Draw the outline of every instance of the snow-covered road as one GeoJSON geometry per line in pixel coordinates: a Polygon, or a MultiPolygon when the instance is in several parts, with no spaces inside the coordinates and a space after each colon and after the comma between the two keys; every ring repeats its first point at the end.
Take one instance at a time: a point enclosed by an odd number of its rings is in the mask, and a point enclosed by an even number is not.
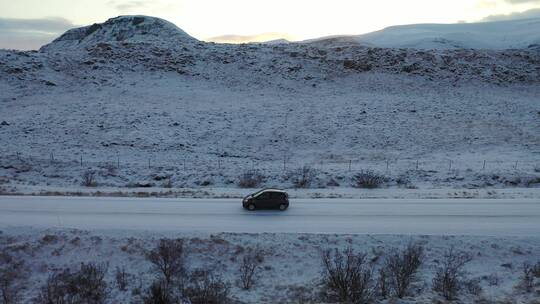
{"type": "Polygon", "coordinates": [[[20,197],[2,196],[0,200],[0,228],[16,227],[102,229],[177,232],[279,232],[393,234],[450,234],[495,235],[540,235],[540,201],[525,199],[432,199],[391,200],[375,199],[354,200],[340,199],[300,199],[291,201],[291,207],[286,211],[261,211],[251,212],[243,210],[238,199],[169,199],[61,197],[20,197]]]}

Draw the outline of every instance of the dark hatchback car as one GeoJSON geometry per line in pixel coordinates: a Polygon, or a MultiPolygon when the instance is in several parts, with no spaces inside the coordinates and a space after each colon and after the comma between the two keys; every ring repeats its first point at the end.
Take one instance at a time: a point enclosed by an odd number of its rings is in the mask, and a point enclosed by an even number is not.
{"type": "Polygon", "coordinates": [[[258,209],[278,209],[282,211],[286,210],[289,206],[288,194],[282,190],[268,188],[270,189],[264,189],[249,195],[244,198],[242,202],[243,207],[251,211],[258,209]]]}

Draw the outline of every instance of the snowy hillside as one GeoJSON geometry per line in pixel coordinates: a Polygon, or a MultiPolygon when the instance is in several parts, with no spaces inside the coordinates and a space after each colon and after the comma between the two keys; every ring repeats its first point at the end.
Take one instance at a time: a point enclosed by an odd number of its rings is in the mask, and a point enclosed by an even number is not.
{"type": "Polygon", "coordinates": [[[525,19],[519,20],[475,23],[445,24],[418,24],[388,27],[382,30],[362,35],[345,37],[339,37],[339,39],[348,42],[354,42],[375,47],[394,48],[440,49],[522,49],[540,46],[540,19],[525,19]]]}
{"type": "Polygon", "coordinates": [[[199,187],[210,185],[236,187],[238,176],[246,170],[260,170],[265,185],[291,186],[295,170],[306,165],[318,170],[310,187],[350,186],[352,175],[363,168],[384,171],[396,185],[403,174],[412,181],[406,185],[419,187],[535,186],[540,155],[540,106],[540,53],[533,49],[509,50],[425,50],[363,47],[358,45],[338,46],[332,43],[250,44],[219,44],[197,41],[168,22],[153,17],[128,16],[111,19],[105,23],[71,30],[37,52],[0,51],[0,184],[20,183],[32,185],[80,186],[83,172],[96,171],[98,184],[104,186],[162,185],[164,180],[173,180],[172,186],[199,187]]]}

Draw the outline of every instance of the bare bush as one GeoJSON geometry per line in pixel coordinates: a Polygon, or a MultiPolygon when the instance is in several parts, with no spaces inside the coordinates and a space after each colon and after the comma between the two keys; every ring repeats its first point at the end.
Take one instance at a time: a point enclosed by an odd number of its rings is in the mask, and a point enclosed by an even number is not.
{"type": "Polygon", "coordinates": [[[187,298],[191,304],[225,304],[230,302],[229,295],[229,285],[221,279],[221,277],[207,270],[197,270],[191,273],[187,282],[182,289],[183,296],[187,298]]]}
{"type": "Polygon", "coordinates": [[[378,188],[384,184],[388,179],[383,175],[371,170],[363,170],[353,176],[353,186],[357,188],[364,188],[371,189],[378,188]]]}
{"type": "Polygon", "coordinates": [[[97,183],[95,177],[95,172],[90,170],[86,170],[82,175],[82,186],[89,187],[96,187],[97,185],[97,183]]]}
{"type": "Polygon", "coordinates": [[[42,288],[38,297],[37,303],[42,304],[55,304],[74,303],[97,304],[105,303],[107,296],[107,284],[104,279],[108,267],[104,264],[99,265],[91,263],[86,264],[82,263],[79,269],[75,271],[71,271],[67,269],[51,274],[42,288]]]}
{"type": "Polygon", "coordinates": [[[501,282],[501,279],[497,273],[493,273],[493,274],[488,275],[483,278],[487,281],[487,282],[489,286],[499,286],[501,282]]]}
{"type": "Polygon", "coordinates": [[[532,272],[534,276],[535,277],[539,279],[540,279],[540,262],[537,262],[536,264],[532,266],[532,272]]]}
{"type": "Polygon", "coordinates": [[[161,280],[156,280],[158,281],[153,282],[146,292],[146,294],[142,296],[143,304],[176,304],[180,302],[178,296],[173,293],[172,290],[165,281],[161,280]]]}
{"type": "Polygon", "coordinates": [[[309,188],[313,181],[315,177],[315,170],[308,166],[303,166],[303,167],[294,172],[293,171],[292,178],[293,186],[296,188],[309,188]]]}
{"type": "Polygon", "coordinates": [[[477,278],[475,279],[473,279],[465,281],[464,286],[468,293],[475,296],[479,296],[482,292],[483,291],[482,287],[480,283],[481,280],[477,278]]]}
{"type": "Polygon", "coordinates": [[[529,177],[523,178],[523,183],[524,183],[526,187],[534,187],[538,185],[540,185],[540,176],[531,176],[533,177],[529,177]]]}
{"type": "Polygon", "coordinates": [[[535,280],[534,269],[532,265],[528,263],[524,263],[522,267],[522,274],[520,278],[520,280],[516,288],[528,293],[532,291],[535,285],[535,280]]]}
{"type": "Polygon", "coordinates": [[[184,267],[184,244],[182,239],[161,239],[156,247],[148,252],[146,255],[147,260],[151,262],[156,270],[160,273],[168,287],[173,281],[173,280],[178,278],[185,272],[184,267]]]}
{"type": "Polygon", "coordinates": [[[249,171],[245,172],[239,177],[237,185],[241,188],[256,188],[260,186],[264,179],[263,175],[255,171],[249,171]]]}
{"type": "Polygon", "coordinates": [[[18,297],[21,290],[20,284],[26,279],[27,275],[26,276],[27,271],[23,261],[14,257],[4,250],[0,251],[0,303],[5,304],[18,303],[18,297]]]}
{"type": "Polygon", "coordinates": [[[171,188],[173,187],[173,183],[172,178],[168,177],[170,178],[164,179],[166,180],[162,183],[162,187],[165,188],[171,188]]]}
{"type": "Polygon", "coordinates": [[[240,279],[243,289],[248,290],[253,286],[254,282],[254,278],[258,270],[263,259],[262,257],[262,253],[260,250],[250,251],[243,256],[243,258],[240,267],[239,266],[240,279]]]}
{"type": "Polygon", "coordinates": [[[383,298],[387,298],[389,294],[389,283],[388,274],[385,268],[384,267],[380,268],[378,272],[377,285],[377,287],[379,296],[383,298]]]}
{"type": "Polygon", "coordinates": [[[445,299],[450,301],[456,299],[459,291],[463,288],[466,277],[463,269],[466,264],[471,261],[470,255],[462,252],[456,252],[452,246],[444,255],[444,259],[441,265],[437,268],[435,276],[432,282],[433,284],[432,289],[444,297],[445,299]]]}
{"type": "Polygon", "coordinates": [[[410,243],[406,248],[400,251],[396,250],[387,257],[384,267],[386,272],[388,275],[388,284],[395,297],[402,298],[407,295],[410,286],[415,281],[418,270],[422,263],[423,257],[423,247],[418,244],[410,243]]]}
{"type": "Polygon", "coordinates": [[[370,303],[373,299],[375,291],[371,268],[366,261],[366,253],[355,253],[350,247],[341,252],[336,249],[334,251],[330,250],[323,252],[322,257],[323,271],[322,275],[324,288],[323,291],[324,296],[330,301],[335,301],[343,303],[370,303]]]}
{"type": "Polygon", "coordinates": [[[126,272],[125,267],[116,267],[115,276],[115,280],[117,288],[121,291],[126,291],[129,283],[130,278],[130,274],[126,272]]]}

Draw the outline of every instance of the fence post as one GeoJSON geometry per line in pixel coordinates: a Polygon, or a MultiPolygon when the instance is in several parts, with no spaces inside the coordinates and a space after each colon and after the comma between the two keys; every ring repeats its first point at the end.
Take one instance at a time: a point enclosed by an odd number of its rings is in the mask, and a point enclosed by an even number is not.
{"type": "Polygon", "coordinates": [[[416,170],[418,170],[419,166],[419,162],[417,159],[416,164],[416,170]]]}
{"type": "Polygon", "coordinates": [[[117,169],[121,168],[120,167],[120,159],[118,155],[117,156],[117,169]]]}
{"type": "Polygon", "coordinates": [[[486,168],[486,160],[484,160],[483,163],[483,169],[481,170],[485,170],[486,168]]]}
{"type": "Polygon", "coordinates": [[[186,161],[184,157],[183,162],[183,166],[185,172],[186,170],[186,161]]]}
{"type": "Polygon", "coordinates": [[[80,166],[83,167],[83,157],[81,153],[80,158],[80,166]]]}
{"type": "Polygon", "coordinates": [[[387,158],[386,163],[386,170],[388,173],[389,169],[389,161],[387,158]]]}
{"type": "Polygon", "coordinates": [[[148,158],[148,167],[150,170],[151,166],[151,160],[152,159],[148,158]]]}
{"type": "Polygon", "coordinates": [[[449,160],[449,171],[451,171],[452,165],[452,160],[449,160]]]}
{"type": "Polygon", "coordinates": [[[515,164],[514,169],[517,170],[518,165],[518,161],[516,161],[515,164]]]}
{"type": "Polygon", "coordinates": [[[51,163],[54,163],[54,155],[52,151],[50,154],[50,159],[51,163]]]}
{"type": "Polygon", "coordinates": [[[348,165],[348,170],[350,173],[351,170],[352,160],[349,160],[348,165]]]}

